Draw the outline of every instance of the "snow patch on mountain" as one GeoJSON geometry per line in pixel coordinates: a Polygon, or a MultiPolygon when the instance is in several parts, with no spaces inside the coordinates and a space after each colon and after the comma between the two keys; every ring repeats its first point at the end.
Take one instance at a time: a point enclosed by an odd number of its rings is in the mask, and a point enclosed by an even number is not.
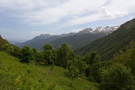
{"type": "Polygon", "coordinates": [[[112,27],[107,26],[105,27],[98,27],[94,30],[90,28],[87,28],[79,32],[78,34],[85,34],[90,33],[94,34],[99,33],[104,33],[109,34],[113,32],[119,28],[119,26],[110,26],[112,27]]]}

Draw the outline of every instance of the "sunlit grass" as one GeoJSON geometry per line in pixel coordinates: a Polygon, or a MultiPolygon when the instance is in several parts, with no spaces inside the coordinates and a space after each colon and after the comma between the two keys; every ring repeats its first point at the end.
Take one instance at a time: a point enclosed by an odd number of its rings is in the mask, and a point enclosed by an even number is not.
{"type": "Polygon", "coordinates": [[[18,59],[11,56],[3,52],[0,52],[0,90],[97,90],[97,86],[96,82],[95,84],[82,79],[76,78],[73,82],[73,86],[71,87],[69,87],[69,81],[67,77],[65,77],[64,73],[66,70],[66,69],[56,66],[42,66],[33,64],[28,64],[20,63],[18,59]],[[51,69],[53,67],[52,71],[51,69]]]}

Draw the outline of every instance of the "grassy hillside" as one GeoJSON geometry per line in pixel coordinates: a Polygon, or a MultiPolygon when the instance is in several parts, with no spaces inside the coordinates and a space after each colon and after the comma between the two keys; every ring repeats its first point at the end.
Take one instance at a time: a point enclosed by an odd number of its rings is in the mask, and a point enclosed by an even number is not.
{"type": "Polygon", "coordinates": [[[69,88],[68,79],[69,78],[65,77],[64,72],[66,71],[65,69],[60,67],[54,66],[53,70],[51,71],[52,66],[42,66],[31,64],[26,64],[20,63],[18,59],[11,56],[3,52],[0,52],[0,90],[97,90],[97,84],[92,83],[85,80],[76,78],[74,81],[73,86],[69,88]]]}
{"type": "Polygon", "coordinates": [[[101,60],[110,60],[108,59],[112,58],[113,55],[121,49],[127,44],[131,41],[134,40],[135,42],[135,19],[134,19],[130,21],[129,21],[122,25],[120,27],[118,30],[109,35],[99,39],[81,48],[77,50],[74,51],[78,54],[79,54],[83,55],[89,52],[95,51],[101,56],[101,60]]]}
{"type": "Polygon", "coordinates": [[[0,36],[0,50],[1,50],[3,45],[8,43],[8,41],[4,39],[0,36]]]}

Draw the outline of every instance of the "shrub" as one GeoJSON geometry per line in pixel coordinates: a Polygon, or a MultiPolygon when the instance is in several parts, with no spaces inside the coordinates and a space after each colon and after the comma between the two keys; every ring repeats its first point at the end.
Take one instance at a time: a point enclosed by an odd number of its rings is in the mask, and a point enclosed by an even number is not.
{"type": "Polygon", "coordinates": [[[101,81],[100,86],[101,84],[101,90],[135,90],[135,88],[133,87],[135,83],[134,82],[132,73],[131,75],[131,70],[123,65],[121,64],[116,63],[116,64],[113,65],[106,69],[103,69],[101,73],[101,81]]]}

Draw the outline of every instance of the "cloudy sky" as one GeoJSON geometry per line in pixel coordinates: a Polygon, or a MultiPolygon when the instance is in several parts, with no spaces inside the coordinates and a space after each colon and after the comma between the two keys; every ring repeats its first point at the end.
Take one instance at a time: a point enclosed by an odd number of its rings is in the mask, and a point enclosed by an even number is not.
{"type": "Polygon", "coordinates": [[[0,34],[5,38],[9,40],[14,40],[23,41],[31,39],[36,36],[42,34],[40,33],[46,34],[44,33],[55,34],[59,34],[72,32],[76,32],[85,28],[92,28],[94,29],[99,26],[105,27],[106,26],[115,26],[120,25],[125,22],[133,18],[135,18],[135,0],[0,0],[0,34]]]}

